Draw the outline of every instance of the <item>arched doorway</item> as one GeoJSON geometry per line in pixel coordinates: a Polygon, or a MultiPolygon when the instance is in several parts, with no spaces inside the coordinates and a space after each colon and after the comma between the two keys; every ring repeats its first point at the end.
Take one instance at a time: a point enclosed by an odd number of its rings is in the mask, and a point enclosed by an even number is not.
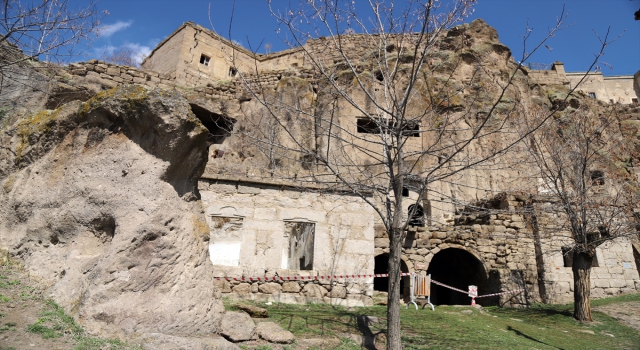
{"type": "MultiPolygon", "coordinates": [[[[430,262],[427,273],[430,274],[432,279],[456,288],[467,291],[469,285],[474,285],[478,286],[478,294],[481,295],[488,292],[487,275],[483,265],[474,255],[462,249],[452,248],[448,248],[437,253],[430,262]]],[[[468,295],[434,284],[431,285],[431,302],[437,305],[470,305],[471,299],[468,295]]]]}
{"type": "MultiPolygon", "coordinates": [[[[382,254],[374,257],[374,274],[388,274],[388,264],[389,254],[382,254]]],[[[374,279],[374,284],[373,282],[374,291],[388,292],[389,286],[389,277],[378,277],[374,279]]],[[[406,296],[408,291],[405,291],[405,288],[408,288],[410,283],[409,278],[405,276],[401,278],[400,287],[400,292],[406,296]]],[[[407,266],[405,262],[401,259],[401,273],[408,273],[409,271],[407,266]]]]}

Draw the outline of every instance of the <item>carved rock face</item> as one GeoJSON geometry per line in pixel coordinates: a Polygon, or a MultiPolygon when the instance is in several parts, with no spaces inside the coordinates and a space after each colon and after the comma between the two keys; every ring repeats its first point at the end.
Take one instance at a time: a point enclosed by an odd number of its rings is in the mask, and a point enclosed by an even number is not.
{"type": "Polygon", "coordinates": [[[54,111],[45,111],[3,129],[0,136],[4,148],[0,151],[0,163],[6,165],[0,173],[1,188],[0,193],[0,248],[23,260],[30,274],[47,286],[54,300],[79,319],[90,331],[116,335],[163,332],[212,333],[223,307],[215,297],[208,262],[206,239],[209,233],[194,183],[202,173],[206,160],[206,130],[192,113],[186,101],[178,92],[132,86],[102,92],[85,103],[74,102],[54,111]]]}

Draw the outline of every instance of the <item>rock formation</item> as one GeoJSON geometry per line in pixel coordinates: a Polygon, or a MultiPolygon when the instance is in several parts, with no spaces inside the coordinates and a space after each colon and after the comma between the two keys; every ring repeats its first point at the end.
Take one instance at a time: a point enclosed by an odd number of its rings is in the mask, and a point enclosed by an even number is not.
{"type": "Polygon", "coordinates": [[[0,192],[0,248],[21,259],[32,276],[48,287],[52,298],[75,316],[91,332],[114,335],[158,333],[173,334],[213,334],[220,314],[224,309],[213,287],[206,246],[209,235],[195,183],[203,171],[206,160],[205,142],[207,131],[192,113],[188,103],[178,92],[134,86],[127,86],[100,93],[84,103],[76,101],[52,111],[46,110],[3,128],[0,134],[1,151],[0,192]]]}

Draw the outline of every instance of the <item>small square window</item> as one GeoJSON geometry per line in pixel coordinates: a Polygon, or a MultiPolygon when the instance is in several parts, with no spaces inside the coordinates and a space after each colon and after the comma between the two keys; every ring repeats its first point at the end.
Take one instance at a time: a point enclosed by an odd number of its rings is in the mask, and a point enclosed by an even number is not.
{"type": "Polygon", "coordinates": [[[592,98],[596,98],[596,96],[595,92],[590,92],[589,91],[588,96],[592,98]]]}
{"type": "Polygon", "coordinates": [[[591,185],[594,186],[601,186],[605,184],[605,179],[604,172],[600,170],[593,170],[595,171],[591,171],[590,175],[591,185]]]}
{"type": "Polygon", "coordinates": [[[631,98],[631,101],[634,106],[638,106],[639,105],[638,98],[631,98]]]}
{"type": "Polygon", "coordinates": [[[200,64],[203,64],[205,66],[209,66],[210,61],[210,57],[203,54],[202,54],[200,58],[200,64]]]}
{"type": "Polygon", "coordinates": [[[236,76],[238,72],[237,68],[231,67],[229,69],[229,76],[232,77],[236,76]]]}

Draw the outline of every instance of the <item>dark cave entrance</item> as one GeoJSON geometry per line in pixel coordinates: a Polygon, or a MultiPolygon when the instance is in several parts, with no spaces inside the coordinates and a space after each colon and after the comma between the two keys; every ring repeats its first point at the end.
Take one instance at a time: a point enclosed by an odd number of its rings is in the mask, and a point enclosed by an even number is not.
{"type": "MultiPolygon", "coordinates": [[[[387,274],[389,266],[388,262],[389,256],[388,254],[382,254],[374,257],[374,274],[387,274]]],[[[388,292],[389,288],[389,277],[375,277],[373,286],[375,291],[388,292]]],[[[400,285],[400,290],[402,295],[407,296],[410,291],[408,289],[410,283],[408,275],[401,278],[400,285]]],[[[409,271],[407,266],[405,262],[401,259],[401,273],[408,273],[409,271]]]]}
{"type": "Polygon", "coordinates": [[[222,115],[211,112],[206,109],[195,104],[190,104],[192,111],[195,115],[209,131],[209,134],[207,140],[207,148],[211,145],[220,145],[230,135],[236,120],[222,115]]]}
{"type": "MultiPolygon", "coordinates": [[[[453,248],[448,248],[437,253],[430,262],[427,273],[430,274],[432,279],[462,290],[467,291],[469,285],[474,285],[478,286],[478,294],[480,295],[488,293],[488,288],[487,275],[483,265],[475,256],[465,250],[453,248]]],[[[467,295],[432,283],[431,288],[431,300],[434,305],[471,305],[471,298],[467,295]]],[[[483,305],[488,301],[485,299],[477,299],[476,302],[483,305]]]]}

